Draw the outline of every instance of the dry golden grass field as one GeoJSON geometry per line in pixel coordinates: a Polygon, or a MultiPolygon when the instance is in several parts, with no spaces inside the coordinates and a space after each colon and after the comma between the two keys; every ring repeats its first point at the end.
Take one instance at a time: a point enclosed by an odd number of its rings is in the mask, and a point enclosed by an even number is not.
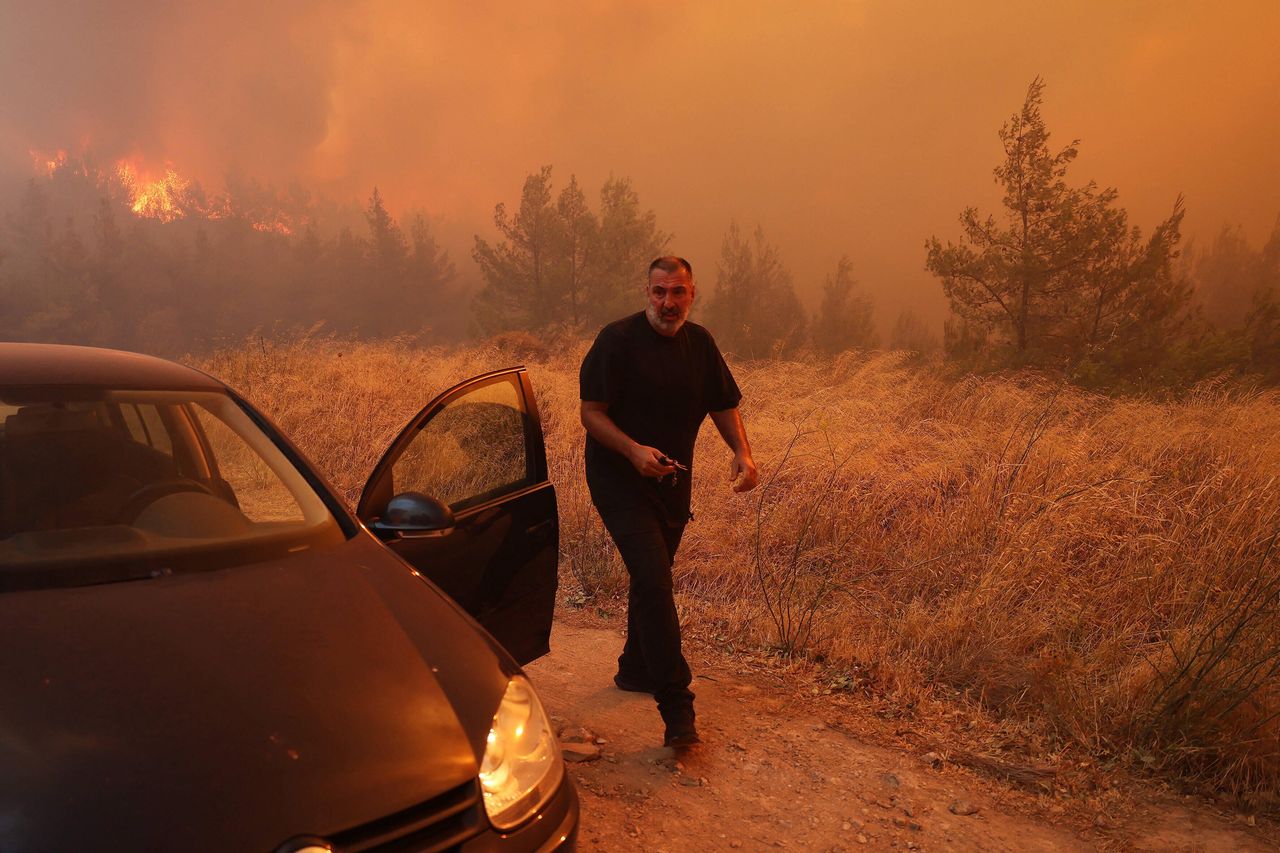
{"type": "MultiPolygon", "coordinates": [[[[1201,783],[1274,811],[1280,772],[1280,403],[1280,393],[1207,385],[1174,402],[1107,398],[1034,376],[953,379],[907,364],[901,353],[846,354],[832,362],[733,362],[762,485],[744,496],[728,490],[728,453],[710,426],[699,439],[692,522],[678,558],[678,599],[686,629],[730,647],[819,662],[830,689],[882,696],[905,707],[939,696],[975,705],[1029,736],[1048,760],[1068,754],[1201,783]]],[[[526,362],[538,395],[560,505],[564,602],[614,607],[625,587],[623,571],[589,504],[582,473],[582,433],[577,414],[577,369],[588,342],[547,344],[513,338],[506,343],[447,349],[312,339],[283,343],[255,342],[203,358],[198,364],[243,393],[277,421],[352,504],[383,447],[430,397],[456,381],[491,368],[526,362]]]]}

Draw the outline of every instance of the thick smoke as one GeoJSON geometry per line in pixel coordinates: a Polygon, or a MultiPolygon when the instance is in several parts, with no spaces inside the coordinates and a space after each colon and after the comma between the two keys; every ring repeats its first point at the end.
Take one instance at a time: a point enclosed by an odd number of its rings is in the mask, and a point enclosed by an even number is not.
{"type": "Polygon", "coordinates": [[[1117,187],[1135,222],[1150,229],[1186,193],[1189,232],[1211,234],[1229,220],[1260,241],[1280,208],[1280,66],[1272,57],[1280,36],[1280,6],[1270,0],[1235,3],[1093,3],[1038,7],[1012,2],[950,5],[834,0],[795,7],[770,3],[613,3],[417,2],[30,3],[7,0],[0,7],[0,163],[10,175],[30,168],[29,151],[90,146],[100,159],[130,156],[173,165],[215,187],[231,170],[280,185],[294,181],[337,200],[363,200],[377,184],[394,211],[420,206],[440,221],[456,257],[465,262],[469,234],[488,231],[493,203],[516,200],[523,177],[547,162],[593,189],[612,173],[629,177],[682,252],[712,281],[721,238],[733,218],[749,230],[760,223],[794,272],[798,290],[811,305],[842,253],[851,256],[856,276],[878,301],[883,323],[911,302],[940,317],[938,284],[922,270],[925,237],[957,235],[956,216],[966,205],[997,206],[990,170],[1001,157],[995,133],[1038,74],[1047,80],[1046,117],[1058,143],[1084,140],[1072,177],[1117,187]]]}
{"type": "Polygon", "coordinates": [[[0,14],[0,117],[5,141],[4,160],[11,168],[31,165],[27,150],[83,152],[85,148],[102,161],[134,156],[159,166],[167,161],[207,179],[218,179],[232,167],[263,176],[305,176],[305,158],[328,136],[338,39],[332,14],[341,4],[318,3],[87,3],[7,4],[0,14]]]}

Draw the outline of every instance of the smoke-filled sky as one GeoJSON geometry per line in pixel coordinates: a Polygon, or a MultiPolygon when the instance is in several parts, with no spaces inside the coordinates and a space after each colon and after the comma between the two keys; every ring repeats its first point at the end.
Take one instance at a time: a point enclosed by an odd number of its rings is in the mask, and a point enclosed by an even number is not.
{"type": "Polygon", "coordinates": [[[609,174],[627,175],[706,285],[713,282],[721,237],[732,218],[748,229],[760,223],[794,272],[798,291],[813,305],[822,279],[845,252],[890,323],[900,306],[916,303],[936,318],[942,303],[937,283],[922,270],[927,236],[957,237],[956,215],[969,203],[994,211],[999,198],[990,173],[1002,155],[996,134],[1038,74],[1047,81],[1044,112],[1055,146],[1083,140],[1071,180],[1116,187],[1134,222],[1149,231],[1184,193],[1189,209],[1185,230],[1205,243],[1226,223],[1239,223],[1257,245],[1280,214],[1280,1],[1109,0],[1052,4],[896,0],[549,2],[390,0],[383,2],[0,2],[0,166],[8,173],[31,168],[29,150],[92,149],[103,161],[124,155],[174,167],[216,187],[230,168],[280,184],[294,180],[335,200],[363,200],[376,183],[394,213],[417,206],[438,220],[463,268],[473,232],[490,236],[493,204],[516,203],[524,175],[553,163],[559,184],[572,172],[592,193],[609,174]]]}

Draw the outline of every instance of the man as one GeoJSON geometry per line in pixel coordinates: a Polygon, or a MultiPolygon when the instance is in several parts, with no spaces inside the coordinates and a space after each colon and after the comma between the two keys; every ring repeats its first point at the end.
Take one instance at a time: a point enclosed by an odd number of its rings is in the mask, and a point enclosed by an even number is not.
{"type": "Polygon", "coordinates": [[[580,373],[581,420],[586,430],[586,476],[592,499],[627,568],[630,577],[627,636],[614,681],[620,689],[654,694],[665,725],[665,744],[679,748],[698,743],[689,668],[682,653],[680,630],[673,596],[672,565],[689,513],[694,444],[700,426],[708,413],[733,454],[730,472],[733,490],[741,493],[756,487],[758,476],[738,409],[741,394],[711,335],[702,326],[686,321],[696,293],[691,266],[685,259],[669,256],[656,259],[649,266],[646,310],[606,325],[585,357],[580,373]]]}

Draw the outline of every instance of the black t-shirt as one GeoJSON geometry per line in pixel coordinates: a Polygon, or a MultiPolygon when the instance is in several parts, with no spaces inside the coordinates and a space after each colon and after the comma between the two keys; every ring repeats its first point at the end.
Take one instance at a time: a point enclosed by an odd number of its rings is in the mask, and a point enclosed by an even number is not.
{"type": "Polygon", "coordinates": [[[689,517],[694,445],[698,431],[708,412],[736,408],[742,396],[711,334],[700,325],[686,321],[674,336],[667,337],[655,331],[642,311],[605,326],[585,357],[580,372],[580,399],[608,404],[608,415],[624,433],[640,444],[654,447],[690,468],[662,480],[641,476],[625,458],[587,435],[585,457],[587,479],[594,504],[603,510],[649,503],[661,508],[670,524],[683,524],[689,517]]]}

